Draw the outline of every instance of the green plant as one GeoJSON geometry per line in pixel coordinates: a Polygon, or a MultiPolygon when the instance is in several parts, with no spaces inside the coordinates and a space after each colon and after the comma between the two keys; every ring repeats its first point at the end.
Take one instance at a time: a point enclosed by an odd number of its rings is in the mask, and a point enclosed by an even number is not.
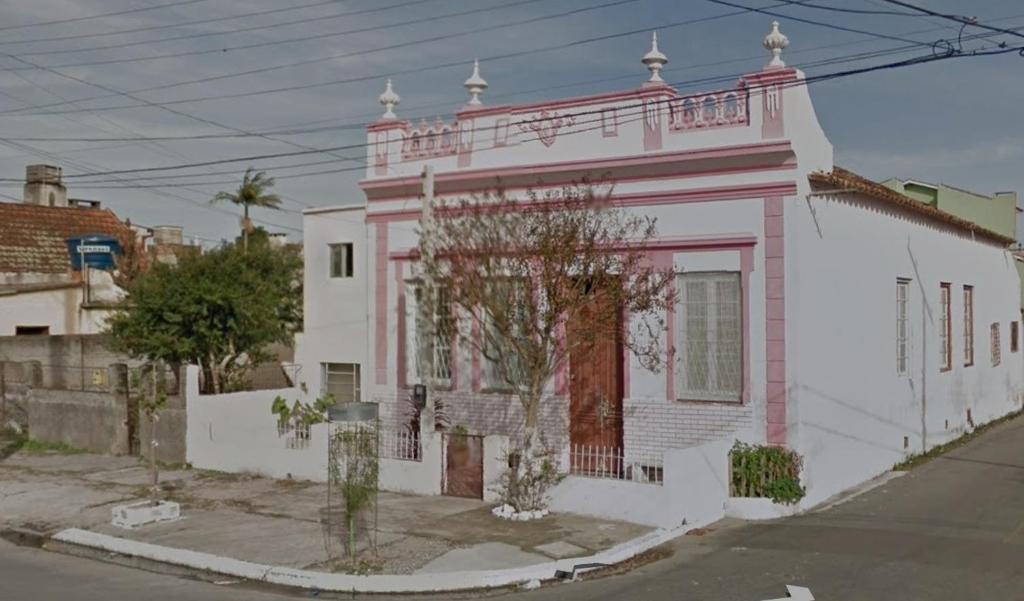
{"type": "Polygon", "coordinates": [[[72,446],[62,442],[51,442],[41,441],[29,438],[16,439],[12,449],[32,454],[53,454],[66,455],[87,453],[87,451],[72,446]]]}
{"type": "Polygon", "coordinates": [[[730,452],[731,470],[730,495],[736,497],[768,497],[777,503],[794,504],[804,497],[806,490],[800,483],[800,473],[802,466],[802,457],[794,451],[786,448],[766,445],[749,445],[736,441],[730,452]]]}
{"type": "Polygon", "coordinates": [[[110,349],[153,363],[162,362],[172,366],[194,364],[201,368],[201,392],[215,394],[243,388],[249,370],[270,358],[269,346],[275,343],[291,343],[296,328],[302,323],[301,258],[294,252],[272,248],[269,244],[252,244],[246,253],[231,243],[207,252],[181,255],[176,265],[158,263],[134,279],[128,288],[130,303],[123,303],[106,323],[110,349]]]}
{"type": "Polygon", "coordinates": [[[512,506],[515,511],[520,512],[540,510],[545,508],[547,504],[546,492],[558,483],[566,476],[558,472],[556,453],[544,445],[542,441],[537,441],[527,449],[519,449],[509,453],[508,462],[509,466],[501,476],[497,490],[501,503],[512,506]]]}
{"type": "Polygon", "coordinates": [[[293,405],[289,407],[287,399],[279,395],[272,401],[271,413],[278,416],[278,423],[281,428],[301,426],[308,426],[319,423],[325,423],[328,419],[328,409],[336,404],[335,397],[329,393],[316,399],[312,404],[295,400],[293,405]]]}
{"type": "Polygon", "coordinates": [[[334,433],[330,443],[331,455],[330,459],[331,481],[341,494],[343,501],[343,513],[347,534],[346,547],[351,563],[355,565],[356,555],[357,521],[361,514],[371,507],[375,503],[378,491],[379,475],[378,437],[375,428],[357,427],[350,429],[341,429],[334,433]]]}

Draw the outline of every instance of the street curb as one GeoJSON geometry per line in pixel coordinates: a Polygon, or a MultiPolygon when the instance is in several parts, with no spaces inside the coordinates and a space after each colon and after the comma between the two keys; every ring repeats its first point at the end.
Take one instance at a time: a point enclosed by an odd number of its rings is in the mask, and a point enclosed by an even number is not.
{"type": "Polygon", "coordinates": [[[19,546],[32,547],[41,548],[49,538],[46,533],[27,528],[19,527],[0,528],[0,538],[19,546]]]}
{"type": "Polygon", "coordinates": [[[524,567],[501,570],[453,572],[430,574],[390,575],[356,575],[329,573],[260,564],[206,553],[145,543],[73,528],[60,531],[51,537],[58,545],[97,550],[107,554],[123,555],[153,565],[171,566],[299,589],[333,592],[362,593],[433,593],[498,588],[554,579],[557,571],[573,572],[575,566],[581,564],[600,564],[610,566],[627,560],[684,534],[692,525],[673,529],[660,529],[591,556],[554,561],[524,567]]]}

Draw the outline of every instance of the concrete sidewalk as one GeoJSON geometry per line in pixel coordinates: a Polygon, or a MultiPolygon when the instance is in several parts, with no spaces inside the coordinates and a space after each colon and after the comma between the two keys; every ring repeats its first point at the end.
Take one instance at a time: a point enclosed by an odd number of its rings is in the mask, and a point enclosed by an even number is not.
{"type": "MultiPolygon", "coordinates": [[[[110,526],[111,506],[146,497],[149,471],[134,458],[78,454],[67,455],[18,453],[0,462],[0,526],[21,526],[52,532],[72,527],[149,544],[232,558],[250,563],[329,572],[351,569],[334,558],[339,545],[325,537],[324,519],[327,497],[327,485],[185,469],[161,473],[166,498],[182,503],[183,520],[128,531],[110,526]]],[[[553,515],[534,522],[510,522],[492,517],[489,505],[476,500],[447,497],[426,497],[381,493],[378,502],[377,550],[364,552],[360,570],[368,573],[403,574],[518,568],[565,558],[589,556],[651,532],[650,527],[567,514],[553,515]]]]}

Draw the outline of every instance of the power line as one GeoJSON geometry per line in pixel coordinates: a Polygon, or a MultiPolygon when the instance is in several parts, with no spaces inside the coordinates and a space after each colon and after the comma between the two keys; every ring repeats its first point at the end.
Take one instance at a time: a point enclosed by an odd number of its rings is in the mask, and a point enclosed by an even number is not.
{"type": "MultiPolygon", "coordinates": [[[[189,40],[214,36],[231,35],[307,23],[319,23],[340,18],[404,8],[438,0],[409,0],[401,3],[375,8],[341,12],[336,14],[234,29],[225,31],[195,33],[158,39],[146,40],[83,48],[53,50],[33,52],[20,52],[20,56],[38,56],[73,53],[91,52],[140,46],[150,47],[154,44],[172,41],[189,40]]],[[[123,59],[116,61],[100,61],[54,65],[49,66],[60,67],[101,65],[121,62],[135,62],[199,54],[214,53],[260,46],[221,47],[208,50],[123,59]]],[[[409,22],[393,25],[384,25],[364,30],[356,30],[339,32],[335,35],[368,31],[419,22],[414,20],[409,22]]],[[[302,41],[307,38],[300,37],[291,41],[302,41]]],[[[267,45],[289,42],[287,41],[267,43],[267,45]]],[[[481,8],[470,12],[481,12],[481,8]]],[[[193,23],[205,23],[202,21],[194,21],[193,23]]]]}
{"type": "MultiPolygon", "coordinates": [[[[300,128],[306,125],[333,122],[334,118],[292,124],[290,129],[277,129],[245,133],[228,133],[167,136],[145,136],[146,141],[183,141],[232,139],[263,136],[288,136],[358,129],[362,129],[367,125],[366,121],[349,122],[318,127],[300,128]]],[[[578,87],[619,80],[636,78],[635,72],[625,75],[580,81],[491,96],[492,100],[499,100],[554,90],[578,87]]],[[[63,137],[9,137],[5,139],[27,142],[77,143],[82,142],[110,142],[134,140],[143,138],[63,137]]],[[[680,68],[664,69],[664,74],[759,59],[762,54],[696,64],[680,68]]],[[[862,39],[793,50],[788,52],[789,56],[848,46],[863,44],[872,41],[862,39]]],[[[409,109],[430,109],[450,107],[458,101],[447,100],[435,103],[412,105],[409,109]]],[[[944,26],[903,32],[899,35],[914,35],[939,31],[950,27],[944,26]]],[[[689,80],[681,85],[722,80],[730,76],[689,80]]],[[[413,121],[433,116],[433,112],[410,115],[406,120],[413,121]]],[[[896,52],[918,47],[906,45],[877,52],[896,52]]],[[[994,34],[974,34],[964,40],[990,38],[994,34]]],[[[1024,14],[1017,14],[994,19],[1000,21],[1022,18],[1024,14]]],[[[362,117],[371,118],[376,117],[376,113],[364,113],[362,117]]],[[[803,68],[815,66],[815,62],[799,65],[803,68]]],[[[87,148],[72,151],[77,152],[87,150],[87,148]]]]}
{"type": "MultiPolygon", "coordinates": [[[[158,55],[49,65],[54,68],[65,68],[143,62],[209,54],[222,54],[226,52],[259,48],[324,39],[344,35],[364,33],[466,16],[474,14],[491,12],[539,2],[544,0],[519,0],[515,2],[501,2],[495,6],[458,11],[386,24],[362,27],[277,40],[271,40],[235,46],[229,46],[200,50],[192,50],[158,55]]],[[[59,51],[38,53],[22,53],[21,56],[37,56],[43,54],[52,54],[59,51]]],[[[610,5],[623,4],[640,0],[621,0],[610,5]]],[[[17,70],[25,70],[22,68],[5,68],[0,71],[17,70]]],[[[416,0],[408,4],[416,4],[430,0],[416,0]]],[[[79,52],[76,50],[64,50],[60,52],[79,52]]],[[[143,41],[137,44],[149,45],[143,41]]],[[[315,22],[323,19],[310,19],[315,22]]],[[[247,31],[243,29],[232,33],[247,31]]]]}
{"type": "Polygon", "coordinates": [[[888,4],[895,5],[914,10],[927,15],[953,21],[966,26],[973,26],[999,33],[1024,38],[1024,34],[1017,31],[1000,28],[981,23],[976,17],[969,17],[939,12],[899,0],[882,0],[888,4]]]}
{"type": "MultiPolygon", "coordinates": [[[[368,141],[324,149],[265,154],[190,163],[178,165],[134,168],[121,170],[66,175],[65,178],[83,178],[124,174],[150,173],[161,171],[175,171],[213,165],[257,161],[266,159],[305,155],[317,153],[369,147],[368,141]]],[[[812,83],[881,70],[921,64],[951,58],[974,56],[983,56],[1020,51],[1020,47],[988,51],[977,51],[969,53],[940,55],[931,54],[893,62],[813,76],[798,81],[790,85],[808,85],[812,83]]],[[[564,116],[573,116],[598,115],[602,109],[567,112],[564,116]]],[[[617,109],[638,111],[643,109],[643,103],[616,107],[617,109]]],[[[539,119],[523,119],[510,124],[510,127],[531,124],[539,119]]],[[[676,97],[662,100],[649,101],[650,103],[663,104],[676,101],[676,97]]],[[[571,135],[579,130],[571,130],[562,135],[571,135]]],[[[756,86],[749,86],[749,89],[756,89],[756,86]]]]}
{"type": "Polygon", "coordinates": [[[210,0],[178,0],[176,1],[158,5],[142,7],[82,17],[47,21],[35,23],[8,26],[0,27],[0,31],[10,31],[10,30],[31,28],[79,22],[123,15],[177,7],[205,2],[210,0]]]}
{"type": "MultiPolygon", "coordinates": [[[[618,4],[624,0],[612,3],[580,8],[560,13],[504,23],[375,48],[249,70],[132,90],[127,91],[134,94],[158,91],[189,85],[205,83],[342,58],[350,58],[390,50],[402,48],[515,26],[569,16],[618,4]]],[[[230,99],[315,88],[373,80],[467,65],[469,60],[457,61],[304,85],[295,85],[278,88],[166,101],[158,104],[165,105],[185,104],[217,99],[230,99]]],[[[494,61],[520,57],[548,51],[557,50],[649,32],[652,28],[641,28],[628,31],[580,39],[575,41],[508,53],[480,57],[480,61],[494,61]]],[[[656,28],[662,30],[705,22],[742,14],[748,11],[742,10],[710,16],[660,24],[656,28]]],[[[94,110],[121,110],[146,106],[145,104],[98,107],[94,110]]],[[[116,93],[78,99],[85,102],[116,97],[116,93]]],[[[36,109],[58,107],[63,103],[51,103],[29,107],[36,109]]],[[[0,115],[20,113],[27,109],[0,111],[0,115]]],[[[36,115],[57,114],[57,112],[35,112],[36,115]]]]}
{"type": "MultiPolygon", "coordinates": [[[[312,3],[296,6],[290,6],[221,17],[213,17],[205,19],[147,26],[100,33],[92,33],[21,40],[0,41],[0,45],[29,44],[51,42],[59,42],[100,37],[104,37],[189,26],[198,24],[203,25],[213,23],[265,15],[306,9],[335,3],[339,0],[318,0],[312,3]]],[[[222,32],[226,34],[232,32],[222,32]]]]}

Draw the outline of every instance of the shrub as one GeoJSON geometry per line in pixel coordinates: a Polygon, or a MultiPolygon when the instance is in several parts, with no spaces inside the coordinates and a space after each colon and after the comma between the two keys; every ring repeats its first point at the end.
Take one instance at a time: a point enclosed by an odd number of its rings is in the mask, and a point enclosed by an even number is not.
{"type": "Polygon", "coordinates": [[[764,445],[749,445],[736,441],[730,452],[731,468],[730,495],[736,497],[768,497],[777,503],[794,504],[804,497],[806,492],[800,483],[800,473],[802,466],[802,457],[793,450],[780,447],[764,445]]]}

